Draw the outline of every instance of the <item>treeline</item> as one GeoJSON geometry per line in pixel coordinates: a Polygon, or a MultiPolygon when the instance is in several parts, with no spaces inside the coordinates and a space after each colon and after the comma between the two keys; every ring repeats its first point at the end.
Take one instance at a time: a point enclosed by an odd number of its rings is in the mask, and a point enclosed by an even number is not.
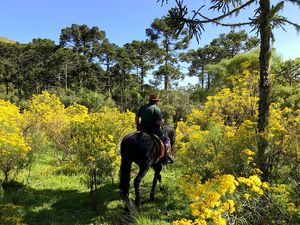
{"type": "MultiPolygon", "coordinates": [[[[180,179],[176,181],[176,189],[186,194],[191,212],[180,216],[177,214],[172,224],[188,225],[194,223],[191,218],[204,224],[258,224],[263,217],[268,224],[299,224],[299,190],[300,178],[299,163],[300,105],[300,63],[299,59],[282,62],[274,56],[272,70],[272,100],[270,112],[270,122],[264,135],[268,141],[269,145],[267,158],[269,179],[265,182],[262,178],[263,173],[257,165],[257,141],[260,134],[257,132],[259,65],[256,51],[237,55],[230,59],[224,59],[218,64],[207,66],[205,73],[213,77],[214,82],[209,91],[214,93],[208,96],[205,103],[185,114],[183,99],[171,92],[169,98],[186,118],[177,123],[175,156],[176,162],[172,167],[180,173],[180,179]]],[[[0,158],[1,184],[6,194],[21,170],[26,172],[29,181],[31,168],[38,163],[41,155],[48,156],[53,168],[44,174],[63,174],[74,177],[79,175],[90,190],[93,209],[96,213],[100,202],[104,201],[102,197],[95,194],[98,187],[117,181],[120,164],[119,144],[124,135],[134,130],[134,113],[128,111],[123,112],[113,107],[103,107],[96,112],[88,112],[88,108],[78,104],[64,105],[56,95],[44,91],[40,94],[33,95],[28,102],[27,108],[21,111],[16,105],[0,99],[0,158]]],[[[2,210],[3,220],[10,224],[14,219],[2,210]]],[[[165,118],[174,117],[172,108],[165,108],[165,118]]],[[[27,219],[19,212],[14,212],[23,222],[27,219]]],[[[10,199],[1,200],[6,205],[10,203],[10,199]]],[[[182,203],[183,198],[175,202],[182,203]]],[[[108,104],[103,99],[102,105],[108,104]]]]}
{"type": "MultiPolygon", "coordinates": [[[[270,109],[269,122],[264,132],[258,131],[259,115],[259,90],[260,72],[259,53],[255,48],[258,40],[247,35],[244,31],[223,34],[204,47],[194,50],[187,50],[188,38],[170,38],[172,33],[159,27],[163,24],[161,20],[155,20],[147,32],[149,39],[145,41],[134,41],[121,47],[110,43],[105,37],[105,33],[97,28],[90,28],[84,25],[73,25],[62,30],[59,45],[48,39],[36,39],[27,44],[12,43],[10,44],[0,43],[1,50],[0,71],[1,76],[0,125],[0,155],[1,185],[5,190],[21,169],[29,170],[37,162],[40,154],[49,153],[55,166],[55,173],[82,175],[91,192],[94,206],[98,206],[92,193],[100,186],[117,181],[120,159],[119,144],[124,135],[134,130],[134,110],[146,100],[149,92],[159,91],[163,100],[161,107],[165,123],[177,122],[177,133],[174,169],[178,170],[183,175],[177,187],[188,196],[191,213],[181,219],[176,216],[174,224],[186,225],[196,223],[209,224],[299,224],[299,207],[300,173],[299,169],[300,123],[300,58],[284,61],[273,52],[271,57],[270,80],[272,84],[270,92],[270,109]],[[199,84],[180,89],[173,83],[183,75],[199,76],[199,84]],[[264,172],[260,166],[259,143],[261,137],[265,138],[268,144],[265,161],[267,166],[264,172]],[[182,61],[188,63],[188,73],[184,74],[178,67],[182,61]],[[145,84],[151,73],[154,77],[153,83],[145,84]],[[158,89],[159,84],[163,84],[163,90],[158,89]]],[[[12,218],[3,213],[5,220],[10,222],[12,218]]],[[[182,37],[187,37],[183,30],[182,37]]]]}
{"type": "Polygon", "coordinates": [[[1,94],[4,98],[22,105],[23,100],[29,99],[31,95],[41,93],[43,89],[60,95],[66,105],[78,102],[92,108],[94,107],[84,101],[89,98],[96,99],[109,99],[116,103],[121,109],[128,109],[135,110],[144,100],[149,93],[162,87],[166,94],[176,86],[176,82],[187,75],[200,77],[201,83],[201,89],[210,89],[215,79],[206,72],[206,65],[220,62],[223,58],[230,58],[239,53],[250,50],[257,46],[258,42],[257,38],[248,36],[245,31],[222,34],[207,45],[202,48],[187,51],[190,39],[186,30],[176,34],[167,24],[164,18],[154,20],[150,27],[146,31],[147,39],[143,41],[135,40],[120,47],[110,42],[103,31],[96,27],[74,24],[61,30],[59,45],[52,40],[37,38],[26,44],[0,42],[0,72],[1,94]],[[189,71],[185,74],[181,67],[183,61],[189,63],[189,71]]]}

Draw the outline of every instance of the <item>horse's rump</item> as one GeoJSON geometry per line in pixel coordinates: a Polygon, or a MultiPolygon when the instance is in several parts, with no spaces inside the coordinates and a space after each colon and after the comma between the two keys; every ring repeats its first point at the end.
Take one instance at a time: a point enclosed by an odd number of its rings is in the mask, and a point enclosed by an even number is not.
{"type": "Polygon", "coordinates": [[[145,160],[150,163],[156,162],[161,156],[164,152],[162,152],[161,147],[161,142],[159,138],[155,135],[142,131],[136,131],[134,132],[129,134],[124,137],[121,143],[121,156],[125,158],[130,158],[135,162],[137,163],[142,160],[145,160]]]}

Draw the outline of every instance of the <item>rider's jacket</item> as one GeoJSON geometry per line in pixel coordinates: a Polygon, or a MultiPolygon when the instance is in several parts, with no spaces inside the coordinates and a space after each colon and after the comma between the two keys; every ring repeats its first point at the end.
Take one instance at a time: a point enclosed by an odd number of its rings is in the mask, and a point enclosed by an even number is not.
{"type": "Polygon", "coordinates": [[[161,111],[157,105],[153,102],[150,101],[149,103],[145,105],[140,108],[136,115],[141,118],[141,120],[140,125],[143,127],[149,127],[158,128],[160,127],[158,123],[155,121],[160,121],[162,120],[162,116],[161,111]]]}

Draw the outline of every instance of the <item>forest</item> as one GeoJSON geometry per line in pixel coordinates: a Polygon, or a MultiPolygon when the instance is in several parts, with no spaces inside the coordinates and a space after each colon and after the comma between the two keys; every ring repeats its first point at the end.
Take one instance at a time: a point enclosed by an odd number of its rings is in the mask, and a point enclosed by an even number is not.
{"type": "MultiPolygon", "coordinates": [[[[188,9],[182,2],[176,0],[177,6],[171,9],[165,17],[155,19],[145,31],[146,39],[133,41],[120,46],[109,41],[104,30],[84,24],[73,24],[60,30],[59,43],[49,39],[37,37],[28,43],[20,43],[1,36],[0,41],[0,225],[67,225],[80,224],[195,225],[256,225],[260,224],[291,225],[300,224],[300,58],[283,60],[272,46],[274,27],[289,24],[300,30],[299,25],[278,15],[283,6],[281,2],[271,7],[266,3],[271,1],[259,1],[256,17],[246,24],[255,27],[257,32],[249,33],[242,29],[233,29],[229,32],[221,34],[202,47],[192,49],[188,46],[193,38],[199,39],[205,32],[202,24],[213,23],[223,26],[222,19],[233,14],[256,1],[211,1],[211,9],[219,12],[221,16],[209,19],[196,11],[193,17],[186,18],[188,9]],[[176,140],[173,155],[175,163],[163,167],[162,180],[154,202],[148,200],[154,172],[150,170],[141,184],[141,205],[127,212],[119,192],[120,144],[125,135],[136,131],[135,114],[142,105],[148,102],[149,94],[157,93],[161,100],[158,105],[163,114],[163,126],[170,125],[176,129],[176,140]],[[198,84],[180,85],[183,78],[198,77],[198,84]]],[[[138,166],[132,167],[130,197],[134,198],[133,180],[138,172],[138,166]]],[[[239,27],[245,24],[228,24],[233,27],[239,27]]],[[[300,1],[290,1],[299,7],[300,1]]]]}

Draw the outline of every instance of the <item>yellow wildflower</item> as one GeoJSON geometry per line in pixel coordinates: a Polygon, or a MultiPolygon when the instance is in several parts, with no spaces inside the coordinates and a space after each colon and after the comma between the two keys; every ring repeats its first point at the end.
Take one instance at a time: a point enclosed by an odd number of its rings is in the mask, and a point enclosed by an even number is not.
{"type": "Polygon", "coordinates": [[[249,149],[244,149],[242,152],[248,156],[251,156],[255,154],[255,152],[254,152],[249,149]]]}
{"type": "Polygon", "coordinates": [[[263,191],[260,187],[256,186],[253,186],[251,190],[254,192],[258,193],[259,195],[263,195],[263,191]]]}
{"type": "Polygon", "coordinates": [[[257,186],[261,186],[262,184],[261,179],[256,175],[252,175],[254,176],[250,176],[249,179],[253,181],[253,184],[257,186]]]}
{"type": "Polygon", "coordinates": [[[247,201],[251,198],[251,195],[247,193],[246,194],[245,192],[244,197],[247,201]]]}
{"type": "Polygon", "coordinates": [[[235,210],[235,206],[234,208],[235,205],[233,200],[230,199],[226,201],[228,202],[230,211],[228,212],[233,213],[235,210]]]}
{"type": "Polygon", "coordinates": [[[294,213],[298,212],[298,210],[294,203],[289,203],[288,206],[287,211],[288,209],[288,212],[294,213]]]}
{"type": "Polygon", "coordinates": [[[263,181],[262,186],[264,189],[269,189],[269,185],[268,182],[264,182],[263,181]]]}

